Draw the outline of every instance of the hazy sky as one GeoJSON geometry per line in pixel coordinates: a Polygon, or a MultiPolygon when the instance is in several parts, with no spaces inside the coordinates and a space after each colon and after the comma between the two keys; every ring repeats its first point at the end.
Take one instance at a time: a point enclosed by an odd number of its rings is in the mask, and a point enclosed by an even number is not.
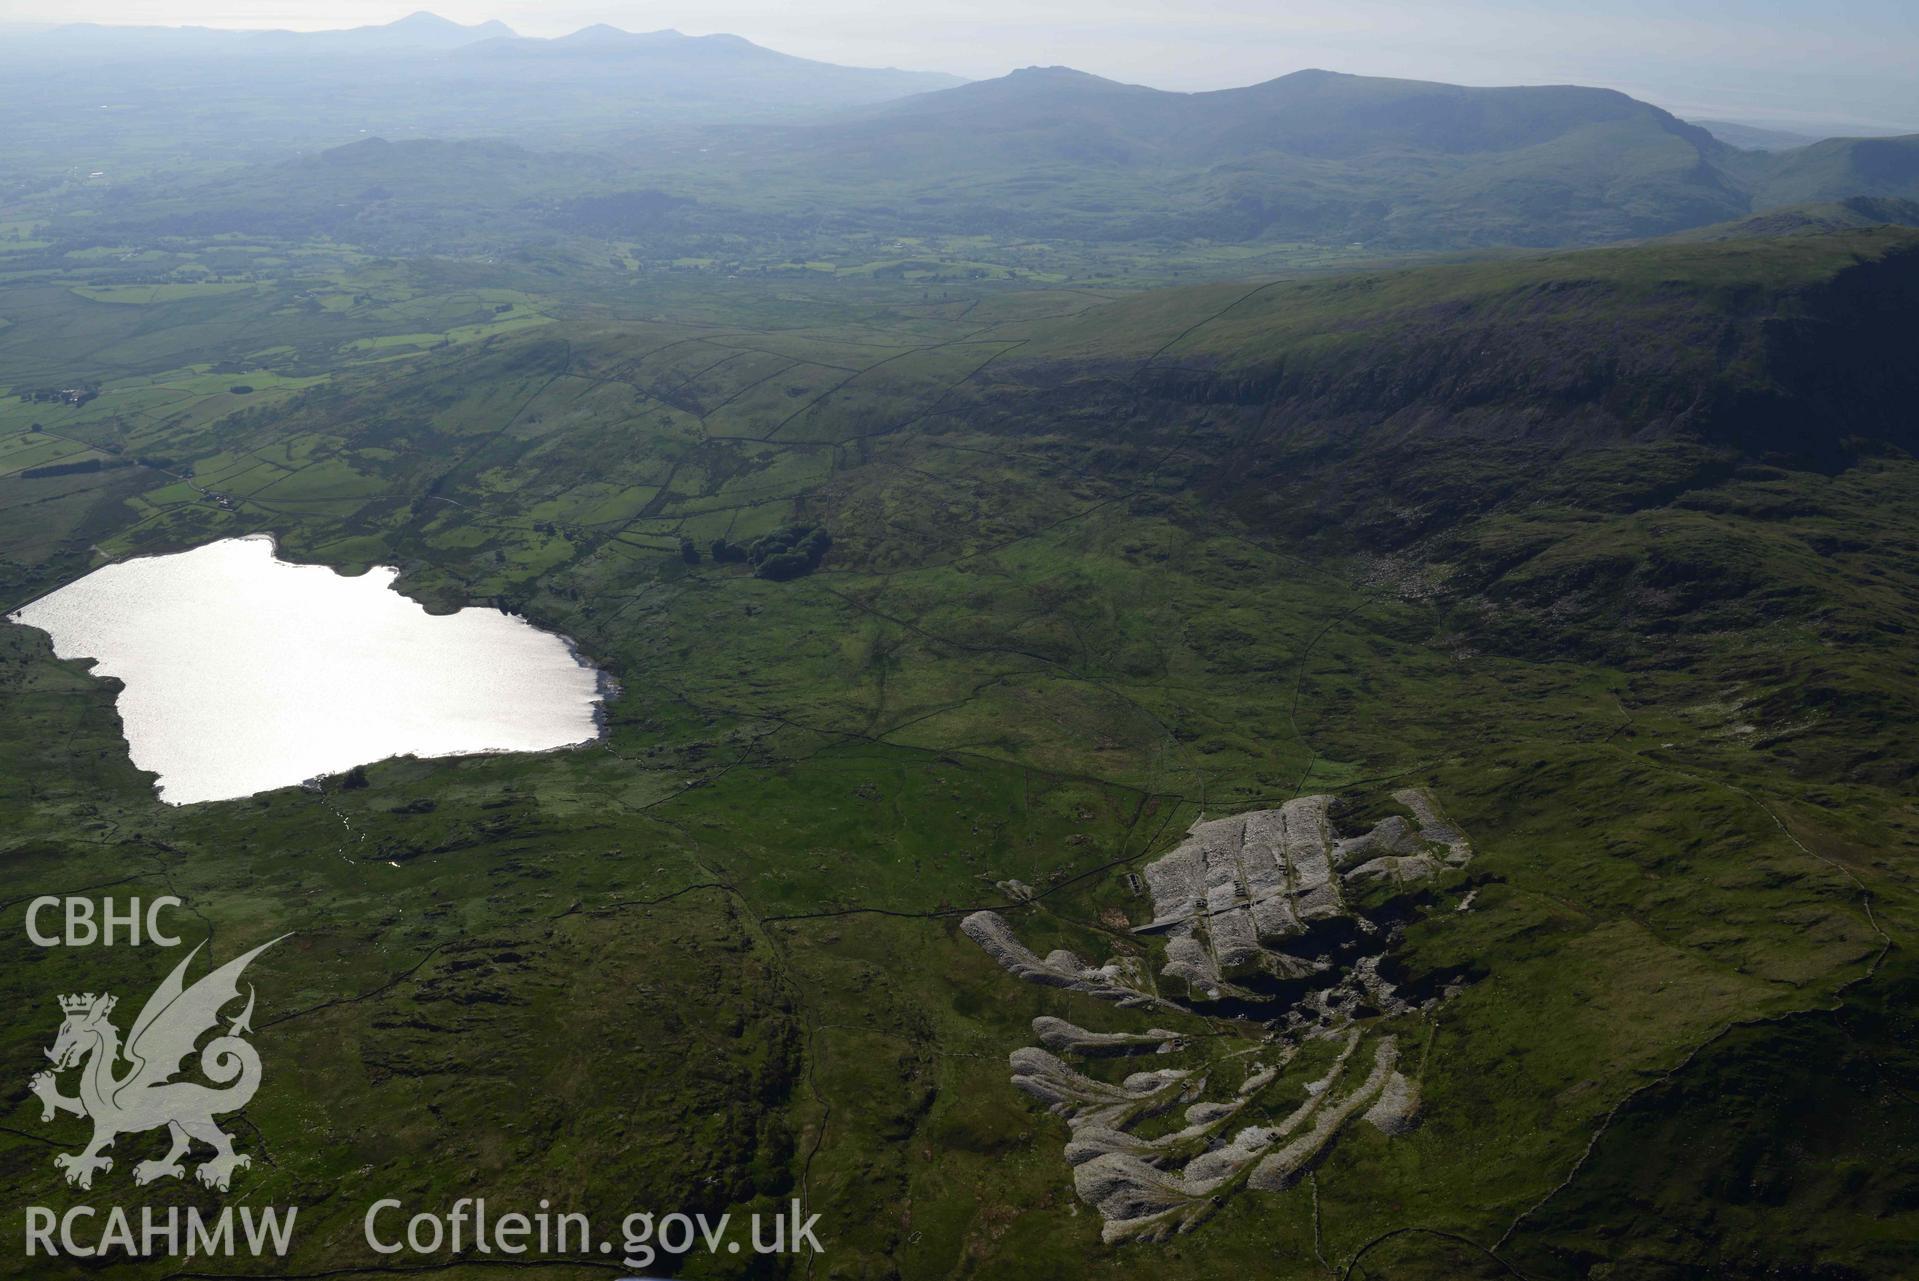
{"type": "MultiPolygon", "coordinates": [[[[556,35],[599,21],[636,31],[672,27],[691,33],[733,32],[787,52],[839,62],[946,70],[974,77],[997,75],[1019,65],[1062,63],[1121,79],[1183,90],[1252,83],[1307,66],[1479,84],[1575,82],[1616,87],[1689,115],[1919,128],[1919,0],[1439,0],[734,0],[619,3],[614,0],[436,0],[431,10],[464,23],[497,17],[527,35],[556,35]]],[[[0,0],[0,19],[19,22],[89,21],[313,29],[389,21],[422,6],[412,0],[0,0]]]]}

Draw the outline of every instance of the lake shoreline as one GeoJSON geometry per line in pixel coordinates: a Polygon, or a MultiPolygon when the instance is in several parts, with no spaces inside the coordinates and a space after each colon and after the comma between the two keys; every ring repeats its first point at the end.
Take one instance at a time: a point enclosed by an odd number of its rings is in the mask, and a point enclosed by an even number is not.
{"type": "Polygon", "coordinates": [[[130,761],[155,777],[156,797],[169,806],[238,799],[283,787],[315,785],[364,765],[405,756],[423,760],[544,752],[590,746],[610,733],[610,705],[622,688],[571,636],[541,628],[523,616],[470,604],[441,615],[397,588],[401,568],[375,564],[353,575],[324,564],[282,559],[274,533],[264,531],[210,541],[186,550],[115,559],[21,607],[6,619],[47,633],[57,658],[90,660],[90,675],[119,682],[115,703],[130,761]]]}

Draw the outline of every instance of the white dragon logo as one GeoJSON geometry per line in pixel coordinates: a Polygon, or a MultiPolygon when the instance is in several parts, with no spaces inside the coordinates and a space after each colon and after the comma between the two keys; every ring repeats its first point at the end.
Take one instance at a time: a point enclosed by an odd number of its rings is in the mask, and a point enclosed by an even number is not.
{"type": "Polygon", "coordinates": [[[91,1118],[95,1133],[83,1152],[53,1158],[70,1184],[90,1189],[94,1173],[110,1171],[114,1161],[101,1153],[120,1135],[167,1127],[173,1144],[164,1159],[139,1161],[133,1171],[136,1185],[186,1174],[181,1159],[195,1140],[214,1148],[215,1156],[198,1166],[194,1174],[202,1185],[226,1192],[233,1171],[251,1165],[251,1158],[234,1152],[232,1139],[212,1118],[246,1107],[260,1084],[261,1066],[257,1052],[243,1037],[249,1033],[255,998],[249,985],[245,1009],[199,1051],[200,1072],[215,1085],[173,1080],[203,1034],[219,1025],[221,1009],[239,997],[239,977],[253,959],[282,939],[275,939],[248,952],[186,987],[182,978],[199,947],[190,952],[145,1003],[123,1048],[118,1029],[108,1020],[117,1002],[111,994],[62,996],[60,1002],[65,1019],[47,1056],[55,1066],[31,1079],[30,1088],[43,1104],[43,1122],[63,1113],[91,1118]],[[60,1095],[55,1075],[83,1064],[77,1098],[60,1095]],[[122,1076],[114,1073],[122,1057],[130,1066],[122,1076]]]}

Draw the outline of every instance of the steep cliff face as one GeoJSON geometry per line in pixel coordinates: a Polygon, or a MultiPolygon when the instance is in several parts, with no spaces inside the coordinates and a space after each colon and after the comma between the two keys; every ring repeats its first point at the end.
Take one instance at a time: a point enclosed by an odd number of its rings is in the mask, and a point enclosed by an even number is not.
{"type": "Polygon", "coordinates": [[[1076,333],[1036,337],[1033,357],[997,369],[990,384],[953,393],[936,421],[1001,433],[1072,471],[1180,500],[1195,523],[1226,515],[1271,538],[1333,557],[1387,558],[1429,585],[1460,644],[1530,657],[1670,669],[1705,666],[1785,676],[1760,699],[1777,725],[1814,716],[1833,733],[1833,754],[1808,753],[1798,769],[1907,777],[1913,753],[1885,740],[1883,726],[1913,711],[1911,692],[1872,674],[1918,625],[1901,560],[1919,490],[1919,363],[1910,358],[1919,306],[1919,238],[1887,229],[1853,237],[1813,237],[1793,251],[1778,241],[1563,256],[1522,264],[1222,291],[1210,313],[1193,297],[1156,331],[1136,314],[1164,297],[1119,304],[1107,318],[1132,348],[1098,353],[1076,333]],[[1782,627],[1807,646],[1786,660],[1782,627]]]}
{"type": "Polygon", "coordinates": [[[1019,434],[1042,429],[1096,437],[1099,445],[1179,441],[1223,466],[1222,478],[1248,489],[1310,477],[1315,466],[1366,467],[1372,455],[1388,453],[1375,479],[1389,493],[1398,479],[1425,472],[1462,446],[1493,462],[1483,451],[1521,444],[1533,460],[1632,442],[1689,441],[1743,458],[1830,469],[1875,450],[1919,445],[1919,370],[1907,357],[1919,308],[1919,237],[1887,232],[1870,237],[1801,275],[1769,279],[1756,257],[1715,252],[1700,259],[1635,260],[1629,251],[1419,277],[1424,297],[1391,280],[1356,298],[1352,286],[1283,284],[1230,308],[1198,332],[1144,358],[1076,353],[1009,364],[954,413],[1019,434]],[[1664,277],[1627,274],[1642,265],[1664,277]]]}
{"type": "Polygon", "coordinates": [[[1759,361],[1773,394],[1755,396],[1744,405],[1731,406],[1714,425],[1748,450],[1839,457],[1885,445],[1908,451],[1919,448],[1919,364],[1912,359],[1915,331],[1919,329],[1919,250],[1907,249],[1839,271],[1827,284],[1799,293],[1791,310],[1763,320],[1759,330],[1759,361]]]}
{"type": "Polygon", "coordinates": [[[1567,502],[1612,513],[1647,508],[1730,478],[1741,464],[1833,475],[1863,459],[1919,447],[1919,366],[1907,357],[1919,304],[1919,237],[1886,231],[1857,240],[1833,239],[1800,270],[1783,274],[1761,253],[1597,254],[1360,283],[1275,285],[1228,302],[1210,322],[1142,354],[1062,350],[999,366],[991,383],[956,390],[932,421],[1060,442],[1083,469],[1162,485],[1176,480],[1256,525],[1338,550],[1393,550],[1456,530],[1460,522],[1518,502],[1567,502]],[[1574,490],[1559,484],[1571,466],[1583,479],[1574,490]]]}

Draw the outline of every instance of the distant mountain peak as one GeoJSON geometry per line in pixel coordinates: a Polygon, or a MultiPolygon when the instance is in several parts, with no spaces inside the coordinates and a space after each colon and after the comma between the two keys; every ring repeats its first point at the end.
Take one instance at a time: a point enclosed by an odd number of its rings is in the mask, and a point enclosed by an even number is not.
{"type": "Polygon", "coordinates": [[[1172,99],[1184,96],[1107,78],[1064,65],[1034,66],[1016,69],[998,78],[970,82],[935,92],[902,99],[890,105],[908,113],[926,108],[949,109],[967,104],[999,101],[1028,104],[1034,109],[1042,109],[1047,101],[1078,101],[1116,96],[1154,96],[1172,99]]]}
{"type": "MultiPolygon", "coordinates": [[[[1122,83],[1065,65],[1033,65],[1014,70],[1002,78],[1009,82],[1030,84],[1047,83],[1065,83],[1085,85],[1108,85],[1122,83]]],[[[984,81],[975,83],[991,83],[984,81]]]]}
{"type": "Polygon", "coordinates": [[[510,30],[501,20],[494,19],[472,24],[462,24],[427,10],[419,10],[385,25],[391,28],[405,28],[410,27],[460,31],[490,30],[504,28],[510,30]]]}
{"type": "Polygon", "coordinates": [[[394,51],[445,50],[498,38],[511,38],[516,34],[498,19],[467,26],[422,9],[388,23],[315,31],[270,30],[232,33],[236,37],[285,52],[295,50],[335,53],[360,48],[394,51]]]}
{"type": "MultiPolygon", "coordinates": [[[[361,32],[379,32],[420,37],[489,36],[511,36],[515,34],[506,24],[496,19],[470,25],[462,24],[427,10],[418,10],[391,22],[383,24],[372,24],[349,30],[361,32]]],[[[323,36],[337,33],[317,32],[323,36]]]]}
{"type": "Polygon", "coordinates": [[[557,44],[577,44],[656,42],[661,43],[680,41],[690,39],[684,33],[672,28],[662,29],[646,32],[633,32],[605,23],[595,23],[553,40],[557,44]]]}

